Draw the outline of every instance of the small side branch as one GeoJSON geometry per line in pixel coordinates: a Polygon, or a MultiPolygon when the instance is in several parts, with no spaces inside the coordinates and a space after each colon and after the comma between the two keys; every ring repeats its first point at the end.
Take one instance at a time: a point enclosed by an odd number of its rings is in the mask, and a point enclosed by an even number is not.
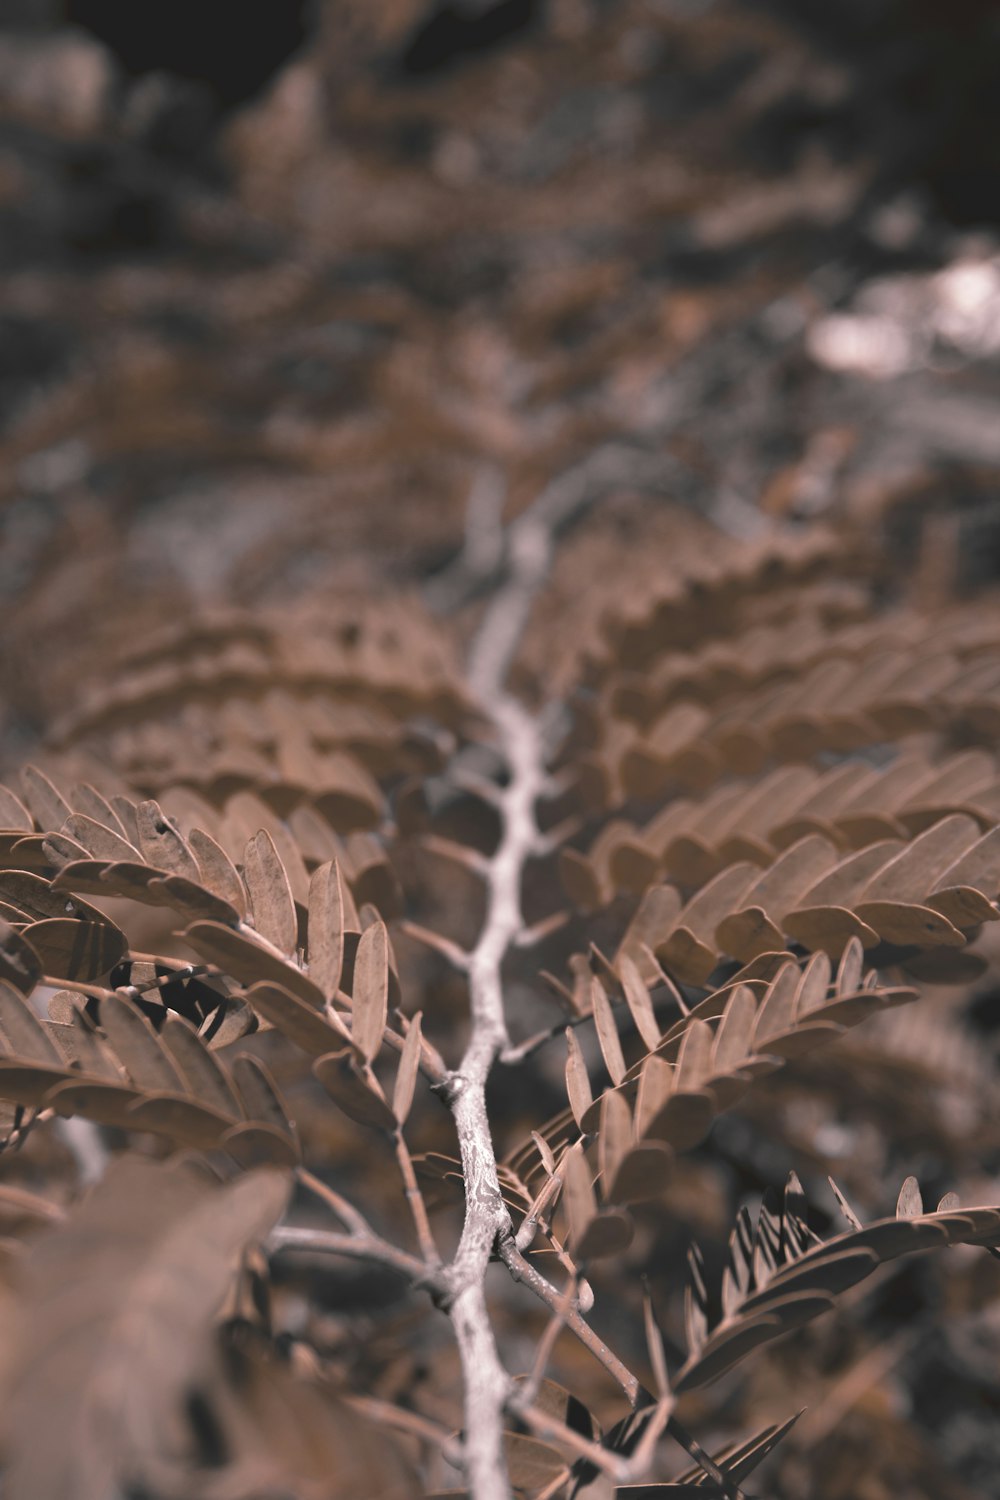
{"type": "Polygon", "coordinates": [[[273,1231],[268,1241],[268,1248],[273,1252],[283,1250],[304,1252],[320,1258],[334,1256],[380,1264],[404,1277],[415,1286],[422,1286],[433,1292],[442,1293],[440,1282],[421,1260],[373,1234],[357,1235],[339,1233],[302,1227],[280,1226],[273,1231]]]}
{"type": "Polygon", "coordinates": [[[431,1230],[425,1201],[416,1179],[412,1159],[401,1129],[396,1131],[393,1138],[396,1158],[424,1262],[431,1267],[440,1267],[441,1261],[431,1230]]]}
{"type": "Polygon", "coordinates": [[[564,1307],[564,1293],[549,1282],[524,1256],[512,1236],[499,1244],[499,1254],[513,1278],[526,1286],[555,1313],[559,1313],[564,1323],[594,1356],[618,1384],[633,1409],[643,1394],[643,1389],[638,1379],[611,1350],[585,1320],[577,1306],[564,1307]]]}

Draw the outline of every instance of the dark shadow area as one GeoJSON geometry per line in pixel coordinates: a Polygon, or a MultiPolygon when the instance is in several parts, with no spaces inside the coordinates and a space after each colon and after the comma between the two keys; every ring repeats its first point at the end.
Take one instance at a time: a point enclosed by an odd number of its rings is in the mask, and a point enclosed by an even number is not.
{"type": "Polygon", "coordinates": [[[432,7],[405,42],[398,60],[398,71],[405,77],[429,77],[459,64],[463,58],[485,53],[499,44],[523,32],[539,19],[543,7],[542,0],[501,0],[497,3],[462,4],[444,3],[432,7]]]}
{"type": "Polygon", "coordinates": [[[219,107],[227,110],[254,97],[307,38],[312,7],[308,0],[255,0],[249,5],[239,0],[145,0],[140,4],[123,3],[119,0],[65,0],[66,20],[87,30],[106,44],[127,74],[134,78],[161,71],[206,86],[219,107]]]}

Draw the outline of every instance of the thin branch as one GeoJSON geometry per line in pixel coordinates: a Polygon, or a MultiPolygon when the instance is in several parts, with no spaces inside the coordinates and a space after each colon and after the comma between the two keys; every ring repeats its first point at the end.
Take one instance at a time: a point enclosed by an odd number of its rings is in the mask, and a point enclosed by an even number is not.
{"type": "MultiPolygon", "coordinates": [[[[448,1074],[448,1069],[436,1048],[425,1038],[421,1036],[419,1070],[432,1086],[439,1087],[443,1085],[448,1074]]],[[[384,1028],[383,1039],[388,1047],[401,1055],[405,1044],[405,1031],[397,1032],[388,1025],[384,1028]]],[[[408,1019],[397,1011],[403,1025],[408,1028],[408,1019]]]]}
{"type": "Polygon", "coordinates": [[[571,1277],[566,1282],[560,1305],[555,1308],[537,1347],[531,1371],[508,1404],[508,1410],[515,1412],[534,1405],[536,1400],[558,1336],[566,1324],[567,1318],[575,1303],[577,1290],[577,1277],[571,1277]]]}
{"type": "Polygon", "coordinates": [[[383,1265],[409,1280],[414,1286],[426,1288],[434,1293],[441,1292],[440,1282],[421,1260],[373,1234],[358,1235],[344,1234],[301,1227],[278,1226],[270,1235],[268,1245],[271,1251],[300,1251],[324,1258],[330,1256],[365,1261],[383,1265]]]}
{"type": "Polygon", "coordinates": [[[667,1427],[668,1434],[686,1451],[712,1480],[729,1500],[748,1500],[732,1476],[720,1468],[711,1457],[675,1418],[671,1417],[667,1427]]]}
{"type": "MultiPolygon", "coordinates": [[[[520,1043],[508,1046],[501,1055],[501,1062],[506,1065],[513,1065],[523,1062],[556,1037],[564,1034],[567,1024],[578,1024],[578,1020],[567,1023],[564,1019],[560,1022],[530,1036],[520,1043]]],[[[588,1016],[580,1019],[590,1019],[588,1016]]]]}
{"type": "MultiPolygon", "coordinates": [[[[599,1337],[574,1306],[563,1312],[563,1294],[543,1277],[520,1252],[515,1240],[500,1245],[500,1254],[514,1278],[521,1281],[552,1308],[561,1310],[564,1323],[591,1352],[619,1384],[630,1405],[635,1408],[645,1392],[639,1381],[599,1337]]],[[[673,1403],[666,1388],[666,1370],[656,1370],[658,1384],[662,1384],[661,1401],[668,1400],[666,1431],[703,1469],[731,1500],[741,1500],[742,1493],[730,1476],[725,1474],[690,1434],[670,1414],[673,1403]]]]}
{"type": "Polygon", "coordinates": [[[424,927],[407,919],[399,921],[399,929],[412,939],[437,952],[443,957],[459,972],[467,972],[471,956],[460,945],[430,929],[424,927]]]}
{"type": "Polygon", "coordinates": [[[591,1439],[586,1438],[549,1413],[532,1406],[518,1413],[525,1425],[538,1437],[561,1443],[575,1451],[578,1456],[612,1478],[618,1486],[642,1479],[648,1470],[656,1444],[669,1427],[674,1398],[668,1395],[642,1411],[643,1424],[640,1438],[632,1454],[627,1457],[591,1439]]]}
{"type": "Polygon", "coordinates": [[[542,1216],[554,1196],[558,1194],[562,1186],[562,1179],[554,1173],[547,1179],[531,1204],[517,1231],[515,1239],[518,1249],[525,1252],[529,1249],[542,1222],[542,1216]]]}
{"type": "Polygon", "coordinates": [[[546,1487],[535,1496],[533,1500],[553,1500],[563,1488],[571,1476],[571,1468],[567,1466],[557,1473],[546,1487]]]}
{"type": "Polygon", "coordinates": [[[476,471],[467,501],[465,533],[462,550],[454,560],[431,580],[426,591],[428,602],[435,608],[448,612],[460,606],[480,588],[496,576],[503,560],[504,532],[502,514],[507,492],[506,482],[500,470],[493,465],[483,465],[476,471]]]}
{"type": "Polygon", "coordinates": [[[514,946],[522,950],[531,948],[540,944],[555,932],[560,930],[571,920],[572,914],[567,910],[560,910],[522,930],[514,942],[514,946]]]}
{"type": "MultiPolygon", "coordinates": [[[[565,1324],[605,1368],[621,1388],[630,1406],[635,1407],[644,1391],[638,1379],[600,1338],[585,1320],[576,1306],[569,1308],[564,1315],[565,1324]]],[[[563,1294],[544,1277],[524,1256],[512,1236],[499,1244],[499,1253],[514,1279],[521,1282],[554,1311],[562,1307],[563,1294]]]]}
{"type": "Polygon", "coordinates": [[[306,1169],[300,1166],[296,1171],[296,1178],[302,1186],[326,1203],[354,1236],[366,1237],[373,1234],[370,1224],[362,1213],[332,1188],[306,1169]]]}
{"type": "Polygon", "coordinates": [[[455,786],[479,798],[493,808],[499,808],[501,802],[503,789],[496,783],[475,771],[461,767],[457,767],[449,772],[449,780],[455,786]]]}
{"type": "Polygon", "coordinates": [[[412,1159],[401,1129],[397,1129],[392,1139],[408,1205],[410,1209],[422,1255],[427,1265],[437,1269],[441,1264],[441,1259],[431,1230],[425,1201],[416,1179],[412,1159]]]}
{"type": "Polygon", "coordinates": [[[463,1464],[461,1445],[454,1438],[449,1430],[419,1413],[397,1406],[390,1402],[364,1395],[349,1395],[344,1398],[348,1406],[373,1420],[377,1425],[390,1427],[416,1437],[435,1446],[440,1450],[446,1461],[456,1468],[461,1469],[463,1464]]]}
{"type": "Polygon", "coordinates": [[[472,847],[458,841],[432,834],[421,835],[420,843],[424,850],[457,864],[478,877],[484,878],[488,875],[490,863],[488,857],[472,847]]]}

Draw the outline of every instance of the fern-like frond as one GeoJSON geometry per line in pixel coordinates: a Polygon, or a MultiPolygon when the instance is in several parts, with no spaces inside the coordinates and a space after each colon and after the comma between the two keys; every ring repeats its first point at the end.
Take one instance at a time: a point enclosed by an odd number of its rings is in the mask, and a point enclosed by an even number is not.
{"type": "Polygon", "coordinates": [[[914,1178],[908,1179],[901,1192],[896,1217],[863,1226],[844,1204],[854,1226],[847,1232],[823,1242],[807,1227],[802,1189],[793,1173],[786,1188],[783,1205],[765,1195],[755,1223],[744,1212],[730,1236],[730,1259],[718,1297],[710,1298],[695,1254],[691,1260],[692,1274],[687,1301],[688,1356],[673,1382],[678,1392],[700,1386],[722,1375],[753,1350],[835,1306],[838,1296],[870,1275],[878,1266],[905,1254],[944,1245],[965,1244],[993,1248],[1000,1242],[1000,1206],[958,1208],[951,1194],[934,1213],[924,1214],[914,1178]]]}

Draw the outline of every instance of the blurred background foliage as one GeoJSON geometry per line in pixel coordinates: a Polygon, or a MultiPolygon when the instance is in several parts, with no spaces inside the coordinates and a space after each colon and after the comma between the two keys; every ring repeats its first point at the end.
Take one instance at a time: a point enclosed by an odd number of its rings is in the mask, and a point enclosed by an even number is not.
{"type": "MultiPolygon", "coordinates": [[[[431,589],[460,643],[479,603],[433,586],[459,549],[470,496],[497,496],[514,516],[552,482],[597,458],[598,504],[565,545],[521,660],[521,686],[546,696],[573,676],[575,622],[586,619],[593,583],[627,594],[630,556],[657,546],[667,573],[678,506],[736,538],[830,522],[887,559],[882,588],[925,605],[992,581],[1000,564],[1000,433],[995,418],[1000,355],[1000,16],[988,0],[770,0],[448,0],[343,0],[113,4],[100,0],[7,0],[0,22],[0,563],[6,639],[0,669],[0,747],[16,764],[107,667],[108,649],[199,606],[358,601],[431,589]]],[[[1000,1459],[994,1264],[955,1250],[956,1276],[933,1261],[892,1265],[849,1318],[827,1319],[694,1401],[699,1433],[757,1427],[808,1401],[810,1409],[771,1464],[768,1494],[824,1500],[964,1500],[989,1493],[1000,1459]]],[[[865,1034],[755,1094],[677,1174],[670,1231],[651,1223],[632,1267],[677,1266],[692,1232],[720,1249],[737,1197],[780,1182],[808,1139],[817,1171],[833,1166],[867,1210],[890,1212],[902,1171],[995,1201],[997,990],[991,984],[897,1019],[906,1036],[865,1050],[865,1034]],[[928,1081],[925,1063],[958,1034],[964,1046],[928,1081]]],[[[445,1333],[419,1370],[397,1350],[408,1319],[377,1272],[330,1277],[328,1345],[385,1396],[426,1378],[428,1410],[448,1411],[457,1373],[445,1333]]],[[[562,1343],[553,1373],[614,1415],[585,1355],[562,1343]]],[[[508,1288],[508,1347],[526,1357],[538,1328],[508,1288]]],[[[475,920],[470,898],[443,878],[435,899],[475,920]]],[[[617,1295],[610,1273],[597,1301],[610,1334],[617,1295]]],[[[517,1099],[498,1101],[498,1118],[522,1129],[517,1099]]],[[[329,1116],[302,1124],[319,1142],[329,1116]]]]}

